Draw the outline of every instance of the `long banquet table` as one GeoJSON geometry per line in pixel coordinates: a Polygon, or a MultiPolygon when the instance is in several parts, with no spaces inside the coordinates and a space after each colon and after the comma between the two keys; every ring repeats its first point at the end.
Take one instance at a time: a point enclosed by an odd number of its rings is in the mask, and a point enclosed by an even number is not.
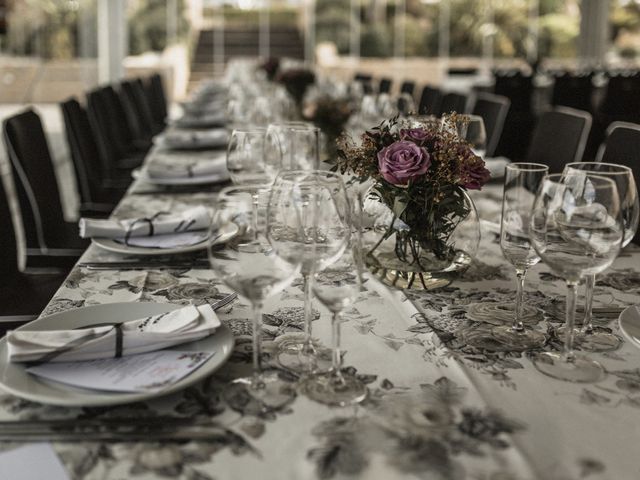
{"type": "MultiPolygon", "coordinates": [[[[370,278],[366,291],[346,314],[343,337],[345,367],[352,369],[368,384],[370,394],[364,404],[343,408],[329,408],[300,396],[280,410],[263,411],[243,396],[225,402],[221,394],[231,380],[250,371],[251,328],[249,305],[241,299],[217,312],[236,337],[236,348],[229,362],[208,380],[175,394],[144,403],[104,408],[63,408],[37,404],[0,392],[0,420],[35,418],[143,418],[161,415],[210,417],[220,428],[214,441],[110,443],[53,443],[72,479],[123,479],[170,478],[190,480],[227,479],[376,478],[483,479],[640,479],[640,351],[627,342],[617,351],[593,355],[606,367],[607,377],[597,384],[571,384],[547,377],[536,371],[525,352],[476,350],[464,342],[473,335],[487,335],[492,325],[469,320],[465,315],[472,304],[514,299],[515,273],[502,256],[490,222],[499,222],[501,186],[491,185],[473,195],[484,222],[482,240],[476,261],[463,277],[442,290],[406,293],[387,289],[370,278]]],[[[96,271],[76,266],[42,315],[85,306],[115,302],[168,302],[180,304],[211,302],[229,292],[207,268],[96,271]]],[[[271,354],[283,336],[302,331],[302,284],[296,283],[264,306],[264,359],[278,369],[271,354]]],[[[627,249],[597,284],[596,306],[620,307],[640,302],[640,250],[627,249]]],[[[215,192],[181,193],[136,181],[114,214],[121,217],[142,216],[210,201],[215,192]]],[[[562,324],[563,283],[542,264],[532,269],[527,279],[525,303],[542,308],[546,315],[535,327],[549,333],[548,349],[562,348],[553,330],[562,324]]],[[[329,312],[315,303],[314,336],[327,346],[330,340],[329,312]]],[[[80,261],[123,260],[122,256],[90,247],[80,261]]],[[[0,443],[0,451],[16,447],[15,443],[0,443]]],[[[294,383],[296,376],[283,370],[283,377],[294,383]]],[[[605,324],[619,334],[616,321],[605,324]]]]}

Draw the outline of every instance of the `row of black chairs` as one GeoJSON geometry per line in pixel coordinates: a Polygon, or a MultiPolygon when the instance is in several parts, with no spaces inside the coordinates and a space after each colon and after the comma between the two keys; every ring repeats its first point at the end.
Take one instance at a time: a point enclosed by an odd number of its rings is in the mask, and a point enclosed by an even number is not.
{"type": "MultiPolygon", "coordinates": [[[[3,273],[1,278],[0,315],[26,315],[39,313],[63,280],[65,275],[88,245],[88,241],[79,238],[77,224],[65,220],[52,157],[40,117],[33,109],[29,108],[3,121],[3,137],[11,167],[10,181],[16,194],[26,246],[26,269],[20,272],[16,237],[7,192],[0,187],[0,227],[3,231],[0,241],[0,263],[3,273]]],[[[131,181],[131,170],[139,166],[152,144],[152,137],[164,129],[167,116],[167,101],[162,79],[158,73],[147,79],[125,80],[115,86],[101,86],[87,93],[84,106],[74,97],[60,104],[81,203],[80,215],[90,217],[107,217],[125,193],[131,181]]]]}
{"type": "MultiPolygon", "coordinates": [[[[466,95],[454,92],[444,92],[437,88],[426,84],[422,90],[417,107],[417,113],[424,115],[433,115],[437,117],[454,112],[461,113],[465,112],[481,116],[484,120],[487,136],[486,155],[493,156],[499,143],[510,107],[510,100],[503,96],[482,92],[475,95],[471,99],[466,95]]],[[[404,95],[414,96],[416,86],[415,82],[406,80],[402,83],[400,89],[400,98],[404,95]]],[[[379,80],[378,94],[389,94],[393,83],[391,79],[384,77],[379,80]]],[[[357,74],[355,80],[361,82],[365,85],[371,85],[373,81],[372,77],[362,74],[357,74]]]]}

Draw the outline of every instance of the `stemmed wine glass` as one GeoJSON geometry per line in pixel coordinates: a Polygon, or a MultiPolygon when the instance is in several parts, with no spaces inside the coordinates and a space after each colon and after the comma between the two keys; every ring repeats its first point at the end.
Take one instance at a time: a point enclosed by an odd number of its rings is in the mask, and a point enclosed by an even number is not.
{"type": "Polygon", "coordinates": [[[467,141],[471,146],[475,154],[484,158],[486,151],[487,136],[483,118],[478,115],[459,115],[455,124],[456,133],[459,138],[467,141]]]}
{"type": "Polygon", "coordinates": [[[556,174],[547,176],[543,181],[534,202],[530,223],[530,239],[537,253],[555,274],[565,279],[567,285],[566,332],[563,353],[547,352],[539,354],[533,361],[536,368],[543,373],[558,379],[575,382],[596,382],[604,376],[604,370],[599,363],[573,350],[577,284],[586,276],[601,273],[611,265],[619,253],[624,235],[620,212],[620,197],[615,183],[609,178],[580,172],[580,174],[556,174]]]}
{"type": "Polygon", "coordinates": [[[279,364],[295,372],[308,373],[317,369],[316,350],[312,338],[312,273],[327,266],[339,258],[347,247],[351,231],[349,224],[349,204],[344,184],[338,174],[325,171],[297,171],[280,172],[272,188],[268,209],[269,223],[268,238],[278,255],[293,262],[301,262],[302,268],[304,299],[304,336],[281,342],[278,358],[279,364]]]}
{"type": "Polygon", "coordinates": [[[302,122],[284,122],[270,125],[267,130],[267,162],[273,165],[278,164],[280,170],[313,170],[318,168],[320,151],[320,130],[312,125],[302,122]]]}
{"type": "MultiPolygon", "coordinates": [[[[564,169],[565,174],[593,174],[612,179],[616,185],[620,198],[621,213],[624,230],[623,248],[631,242],[637,229],[640,210],[638,194],[632,170],[625,166],[614,164],[598,162],[577,162],[567,164],[564,169]]],[[[576,338],[583,350],[594,351],[609,351],[617,349],[621,344],[620,337],[612,333],[594,329],[592,314],[593,297],[596,278],[595,274],[585,276],[585,293],[584,316],[582,327],[575,332],[576,338]]],[[[564,335],[564,329],[560,328],[557,333],[564,335]]]]}
{"type": "MultiPolygon", "coordinates": [[[[250,302],[253,310],[253,376],[236,379],[230,388],[225,391],[225,396],[247,395],[255,399],[265,411],[279,407],[289,402],[295,395],[290,385],[280,380],[276,374],[264,372],[261,365],[261,313],[264,301],[288,287],[300,272],[301,264],[294,255],[284,258],[277,254],[266,239],[266,210],[269,192],[262,186],[235,186],[223,189],[219,194],[215,205],[212,229],[228,223],[235,223],[240,231],[229,243],[224,256],[215,255],[216,247],[211,243],[208,250],[210,266],[220,280],[250,302]]],[[[216,236],[212,231],[211,238],[216,236]]]]}
{"type": "MultiPolygon", "coordinates": [[[[545,334],[525,327],[523,321],[523,298],[525,277],[527,270],[539,262],[540,258],[532,246],[529,238],[530,216],[537,190],[549,169],[546,165],[531,163],[512,163],[507,166],[505,171],[500,238],[500,245],[503,255],[516,268],[517,286],[512,324],[493,328],[493,332],[497,339],[515,350],[524,350],[542,346],[545,340],[545,334]]],[[[538,316],[535,308],[529,315],[538,316]]]]}
{"type": "Polygon", "coordinates": [[[332,365],[328,372],[310,374],[300,385],[300,391],[312,399],[324,404],[339,406],[354,404],[364,400],[367,394],[367,386],[354,375],[341,371],[342,361],[342,353],[340,348],[341,338],[340,326],[343,320],[341,314],[344,309],[354,302],[360,292],[361,287],[357,264],[354,254],[354,249],[348,247],[336,262],[314,274],[313,292],[318,299],[332,314],[332,365]]]}
{"type": "Polygon", "coordinates": [[[271,184],[278,171],[264,161],[264,156],[266,129],[261,127],[249,127],[247,128],[237,128],[233,130],[227,149],[227,166],[232,182],[237,185],[260,184],[271,184]]]}

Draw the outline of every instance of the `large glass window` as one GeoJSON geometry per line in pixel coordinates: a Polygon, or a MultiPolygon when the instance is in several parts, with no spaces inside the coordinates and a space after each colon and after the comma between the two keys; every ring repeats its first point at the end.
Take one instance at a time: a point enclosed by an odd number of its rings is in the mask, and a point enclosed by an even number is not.
{"type": "Polygon", "coordinates": [[[612,56],[614,60],[637,60],[640,54],[640,0],[611,0],[610,24],[612,44],[612,56]]]}

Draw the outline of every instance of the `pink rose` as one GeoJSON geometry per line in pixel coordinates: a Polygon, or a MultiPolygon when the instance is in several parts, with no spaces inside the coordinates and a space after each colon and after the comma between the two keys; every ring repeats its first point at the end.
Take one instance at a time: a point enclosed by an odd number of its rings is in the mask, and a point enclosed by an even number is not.
{"type": "Polygon", "coordinates": [[[431,164],[431,159],[429,153],[423,148],[410,141],[398,141],[384,148],[377,154],[379,171],[386,181],[394,185],[405,185],[411,181],[425,174],[431,164]]]}

